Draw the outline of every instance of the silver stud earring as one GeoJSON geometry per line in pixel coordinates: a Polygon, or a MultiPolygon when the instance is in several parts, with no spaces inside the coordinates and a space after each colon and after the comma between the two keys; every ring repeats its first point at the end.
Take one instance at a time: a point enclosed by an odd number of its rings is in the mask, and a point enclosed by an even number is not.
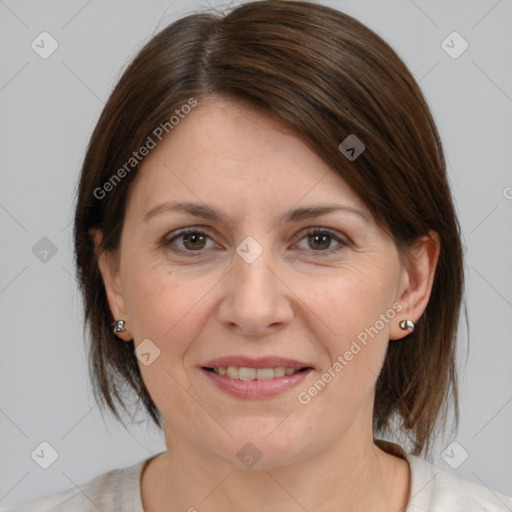
{"type": "Polygon", "coordinates": [[[115,334],[124,332],[126,331],[125,326],[125,321],[123,320],[117,320],[113,322],[111,326],[113,329],[113,331],[115,334]]]}
{"type": "Polygon", "coordinates": [[[409,330],[410,334],[411,333],[414,331],[415,327],[415,325],[413,321],[411,320],[402,320],[399,324],[400,328],[404,330],[409,330]]]}

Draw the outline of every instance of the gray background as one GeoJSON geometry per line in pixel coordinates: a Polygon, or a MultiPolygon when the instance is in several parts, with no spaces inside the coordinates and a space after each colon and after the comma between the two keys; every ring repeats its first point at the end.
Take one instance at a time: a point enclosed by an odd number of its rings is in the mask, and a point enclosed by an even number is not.
{"type": "MultiPolygon", "coordinates": [[[[0,309],[2,332],[0,367],[0,510],[39,496],[78,485],[109,469],[127,466],[165,449],[162,434],[142,419],[127,432],[108,415],[103,418],[90,393],[82,334],[81,305],[74,277],[71,237],[75,186],[86,144],[105,102],[126,64],[155,32],[198,7],[207,8],[207,2],[163,1],[0,1],[0,46],[2,53],[0,82],[1,140],[0,163],[1,180],[0,199],[1,252],[0,267],[0,309]],[[30,46],[43,30],[49,32],[60,46],[48,59],[42,59],[30,46]],[[45,471],[30,456],[43,440],[58,450],[59,458],[45,471]],[[32,249],[44,236],[51,240],[58,252],[45,256],[32,249]]],[[[512,335],[512,170],[512,4],[511,0],[451,1],[400,0],[386,1],[340,1],[321,2],[351,14],[381,35],[397,50],[421,85],[431,107],[445,145],[450,177],[463,230],[466,251],[468,312],[470,319],[470,339],[463,326],[460,336],[461,398],[461,425],[457,436],[437,440],[434,464],[512,496],[512,335]],[[470,47],[455,60],[440,45],[451,32],[459,31],[470,47]],[[453,440],[448,452],[451,464],[460,463],[466,450],[470,456],[455,470],[440,455],[453,440]]]]}

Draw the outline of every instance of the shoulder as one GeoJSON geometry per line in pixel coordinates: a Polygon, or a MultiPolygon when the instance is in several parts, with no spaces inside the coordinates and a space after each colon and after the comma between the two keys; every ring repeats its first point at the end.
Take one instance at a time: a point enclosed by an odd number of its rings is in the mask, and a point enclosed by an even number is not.
{"type": "Polygon", "coordinates": [[[512,499],[484,485],[459,477],[452,473],[441,469],[418,457],[410,454],[405,454],[411,469],[411,485],[410,500],[406,512],[420,512],[424,511],[435,512],[465,512],[469,511],[476,512],[510,512],[512,508],[512,499]]]}
{"type": "Polygon", "coordinates": [[[143,512],[140,491],[140,474],[147,460],[143,460],[129,467],[122,469],[114,469],[97,476],[85,483],[62,491],[53,495],[47,495],[26,503],[12,510],[11,512],[99,512],[112,512],[120,510],[124,512],[143,512]]]}

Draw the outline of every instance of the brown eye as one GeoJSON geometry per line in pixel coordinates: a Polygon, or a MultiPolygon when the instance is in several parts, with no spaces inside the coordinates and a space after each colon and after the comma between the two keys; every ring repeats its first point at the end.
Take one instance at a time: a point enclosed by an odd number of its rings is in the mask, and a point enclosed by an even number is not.
{"type": "Polygon", "coordinates": [[[205,244],[205,238],[202,234],[198,233],[192,233],[188,234],[182,235],[183,245],[188,249],[192,250],[203,249],[205,244]]]}
{"type": "Polygon", "coordinates": [[[316,228],[307,232],[301,240],[307,240],[307,247],[303,247],[304,249],[318,253],[318,255],[329,255],[342,249],[349,244],[344,239],[332,232],[324,229],[316,228]],[[331,245],[333,241],[338,244],[333,246],[331,245]]]}
{"type": "Polygon", "coordinates": [[[178,231],[173,237],[167,238],[163,241],[163,245],[175,252],[179,253],[183,253],[189,256],[200,256],[204,250],[208,239],[211,239],[207,232],[194,228],[178,231]]]}
{"type": "Polygon", "coordinates": [[[311,247],[321,250],[328,249],[333,238],[328,234],[314,234],[308,236],[308,241],[311,247]]]}

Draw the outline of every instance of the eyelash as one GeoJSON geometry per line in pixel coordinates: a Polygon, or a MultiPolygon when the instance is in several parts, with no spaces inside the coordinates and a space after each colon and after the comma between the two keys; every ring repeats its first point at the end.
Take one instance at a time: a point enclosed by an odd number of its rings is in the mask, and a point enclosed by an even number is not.
{"type": "MultiPolygon", "coordinates": [[[[184,254],[188,257],[201,257],[206,249],[194,251],[172,248],[171,246],[173,241],[189,234],[198,234],[207,237],[211,239],[209,231],[204,229],[199,229],[195,227],[186,228],[177,232],[170,239],[169,236],[164,237],[162,244],[164,247],[168,247],[174,252],[184,254]]],[[[348,245],[347,241],[328,229],[322,228],[312,228],[304,233],[304,235],[297,241],[299,242],[310,236],[321,235],[327,235],[339,243],[339,246],[325,250],[311,250],[315,255],[321,257],[331,255],[341,250],[348,245]]]]}

